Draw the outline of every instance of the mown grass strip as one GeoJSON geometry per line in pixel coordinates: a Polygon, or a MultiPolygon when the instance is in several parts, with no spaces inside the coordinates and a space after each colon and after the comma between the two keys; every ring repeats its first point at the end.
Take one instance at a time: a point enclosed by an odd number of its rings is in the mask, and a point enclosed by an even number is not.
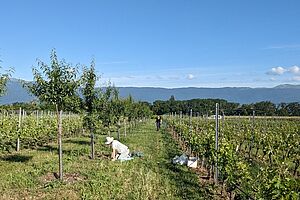
{"type": "Polygon", "coordinates": [[[63,146],[64,152],[64,171],[68,180],[61,183],[53,177],[53,172],[58,172],[57,159],[57,151],[56,144],[50,144],[36,150],[27,150],[7,155],[0,155],[0,190],[2,199],[21,199],[19,198],[32,199],[205,199],[210,198],[205,192],[205,188],[201,188],[199,184],[197,175],[195,174],[185,166],[173,165],[170,160],[176,155],[182,154],[167,132],[156,132],[154,124],[147,122],[140,125],[125,138],[121,136],[121,141],[129,146],[130,150],[139,151],[144,152],[144,157],[124,162],[117,161],[113,162],[106,158],[105,155],[109,155],[110,149],[103,144],[105,136],[98,136],[96,144],[96,160],[90,160],[88,156],[90,151],[89,138],[78,137],[64,140],[63,146]]]}

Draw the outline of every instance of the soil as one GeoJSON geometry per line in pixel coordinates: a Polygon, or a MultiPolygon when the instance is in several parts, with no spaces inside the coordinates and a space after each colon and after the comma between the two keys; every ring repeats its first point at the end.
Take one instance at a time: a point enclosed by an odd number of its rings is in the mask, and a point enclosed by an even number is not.
{"type": "MultiPolygon", "coordinates": [[[[73,183],[78,182],[76,181],[81,181],[86,179],[87,178],[83,176],[78,173],[64,173],[63,176],[63,182],[72,184],[73,183]]],[[[40,178],[41,182],[45,184],[46,184],[59,179],[59,175],[55,172],[52,173],[50,172],[40,178]]]]}
{"type": "Polygon", "coordinates": [[[95,156],[96,157],[102,159],[110,159],[110,156],[112,155],[105,153],[101,152],[97,152],[95,156]]]}

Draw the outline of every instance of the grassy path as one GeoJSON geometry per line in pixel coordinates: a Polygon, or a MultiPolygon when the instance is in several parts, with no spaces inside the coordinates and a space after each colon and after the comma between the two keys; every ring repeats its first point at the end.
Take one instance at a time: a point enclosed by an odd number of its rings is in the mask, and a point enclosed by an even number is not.
{"type": "Polygon", "coordinates": [[[199,185],[197,176],[184,166],[173,165],[170,161],[174,156],[181,153],[168,134],[155,131],[154,124],[146,123],[141,125],[125,138],[121,136],[121,141],[129,146],[131,151],[143,151],[144,157],[124,162],[117,161],[113,162],[106,158],[105,155],[109,155],[110,149],[103,145],[104,140],[104,136],[100,136],[97,140],[96,147],[96,152],[97,156],[95,160],[88,159],[89,151],[89,138],[81,138],[66,139],[63,144],[64,154],[64,170],[67,181],[62,183],[54,179],[53,172],[57,172],[57,153],[56,144],[52,144],[35,150],[24,150],[19,153],[0,155],[0,198],[3,199],[112,199],[212,199],[206,193],[204,189],[199,185]]]}

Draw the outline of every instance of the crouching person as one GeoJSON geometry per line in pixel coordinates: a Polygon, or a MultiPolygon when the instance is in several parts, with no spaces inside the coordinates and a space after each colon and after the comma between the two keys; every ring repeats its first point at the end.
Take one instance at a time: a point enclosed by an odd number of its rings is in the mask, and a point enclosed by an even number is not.
{"type": "Polygon", "coordinates": [[[112,152],[111,155],[112,161],[115,161],[116,159],[121,160],[130,160],[131,158],[129,154],[129,149],[128,147],[117,140],[113,140],[115,139],[112,137],[106,137],[106,142],[104,143],[108,145],[112,148],[112,152]]]}

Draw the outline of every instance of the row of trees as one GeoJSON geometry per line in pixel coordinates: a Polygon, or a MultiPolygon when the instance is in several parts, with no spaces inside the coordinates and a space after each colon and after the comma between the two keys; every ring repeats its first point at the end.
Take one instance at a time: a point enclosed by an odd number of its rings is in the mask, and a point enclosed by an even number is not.
{"type": "MultiPolygon", "coordinates": [[[[64,60],[59,61],[56,54],[55,49],[51,53],[51,63],[48,65],[42,61],[38,61],[38,66],[33,68],[34,82],[26,83],[24,85],[31,93],[35,95],[38,99],[31,102],[17,102],[12,104],[0,105],[0,110],[18,110],[21,108],[27,111],[44,110],[53,111],[62,110],[80,114],[96,114],[93,112],[97,111],[97,120],[104,125],[115,124],[120,118],[125,117],[129,120],[139,117],[147,117],[151,115],[150,104],[146,102],[135,102],[131,96],[124,98],[120,98],[117,88],[108,83],[106,87],[96,86],[96,82],[101,78],[97,74],[95,68],[95,63],[93,60],[89,67],[83,66],[81,70],[78,66],[73,66],[64,60]]],[[[12,74],[10,70],[2,74],[0,70],[0,96],[6,93],[6,84],[12,74]]]]}
{"type": "MultiPolygon", "coordinates": [[[[136,116],[136,113],[140,113],[140,116],[144,114],[149,112],[149,108],[157,115],[162,115],[168,113],[178,113],[189,114],[191,108],[194,115],[210,115],[214,113],[215,103],[219,103],[221,106],[221,111],[226,115],[236,115],[247,116],[252,114],[254,109],[256,115],[263,116],[300,116],[300,104],[299,102],[275,104],[269,101],[264,101],[256,103],[250,104],[243,104],[241,105],[237,103],[227,102],[226,100],[218,99],[195,99],[183,101],[178,101],[172,96],[168,101],[156,100],[152,105],[147,102],[137,102],[135,106],[136,108],[134,112],[125,111],[125,107],[129,107],[127,106],[134,102],[132,98],[128,97],[127,99],[120,99],[122,108],[121,109],[125,114],[120,113],[127,116],[131,119],[133,115],[136,116]],[[124,107],[123,105],[128,105],[124,107]],[[142,111],[139,109],[142,108],[142,111]]],[[[1,105],[0,109],[7,110],[17,110],[20,108],[24,109],[28,111],[43,110],[53,110],[53,106],[43,103],[37,103],[35,100],[34,102],[24,103],[15,103],[8,105],[1,105]]],[[[81,101],[76,108],[71,111],[74,112],[79,113],[85,111],[82,107],[83,103],[81,101]]],[[[69,109],[67,108],[64,110],[69,111],[69,109]]]]}
{"type": "MultiPolygon", "coordinates": [[[[36,67],[33,68],[33,75],[34,81],[24,85],[32,94],[38,98],[37,103],[27,104],[22,104],[32,109],[37,108],[47,108],[51,110],[55,110],[57,118],[57,132],[59,155],[59,176],[62,181],[63,176],[62,149],[62,111],[68,111],[84,114],[84,128],[91,134],[91,157],[94,158],[94,133],[99,126],[109,128],[113,125],[120,124],[120,120],[132,121],[138,118],[149,117],[152,113],[149,106],[142,102],[135,102],[130,96],[126,99],[120,99],[117,89],[110,84],[104,89],[95,86],[100,77],[96,74],[95,67],[95,63],[93,60],[89,67],[83,66],[81,70],[78,66],[74,66],[64,60],[59,60],[54,49],[52,50],[50,58],[50,65],[39,60],[36,67]]],[[[6,83],[10,74],[0,74],[0,94],[4,93],[6,83]]]]}
{"type": "Polygon", "coordinates": [[[214,113],[216,103],[219,103],[221,112],[225,115],[245,115],[243,116],[251,115],[255,111],[256,115],[265,116],[300,116],[300,102],[286,103],[281,103],[277,105],[269,101],[265,101],[249,104],[242,104],[229,102],[225,100],[221,99],[196,99],[179,101],[174,99],[176,98],[173,95],[169,100],[165,101],[159,100],[155,101],[152,106],[152,109],[155,114],[160,115],[168,113],[178,113],[189,114],[190,110],[192,109],[195,116],[197,114],[201,116],[206,115],[213,115],[214,113]]]}

